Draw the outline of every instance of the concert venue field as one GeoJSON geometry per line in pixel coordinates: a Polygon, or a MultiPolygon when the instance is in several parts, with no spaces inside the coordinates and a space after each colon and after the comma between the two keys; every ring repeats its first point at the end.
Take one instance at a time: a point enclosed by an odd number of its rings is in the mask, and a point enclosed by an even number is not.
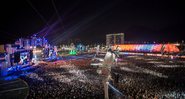
{"type": "MultiPolygon", "coordinates": [[[[113,80],[111,84],[112,84],[113,88],[111,86],[109,89],[111,99],[122,98],[130,98],[128,99],[137,98],[135,99],[141,98],[146,99],[153,98],[158,99],[165,98],[163,99],[176,98],[181,99],[185,98],[185,60],[181,59],[171,59],[162,57],[150,56],[128,55],[121,55],[118,60],[118,63],[113,66],[111,72],[113,80]]],[[[63,60],[59,60],[54,62],[45,62],[41,63],[37,66],[32,68],[36,68],[33,72],[29,73],[25,76],[23,76],[20,78],[24,80],[28,83],[29,89],[29,95],[26,97],[29,99],[33,98],[38,99],[54,98],[63,99],[104,99],[104,94],[102,82],[102,76],[97,73],[97,68],[90,65],[92,57],[88,55],[76,55],[78,56],[63,57],[63,60]]]]}

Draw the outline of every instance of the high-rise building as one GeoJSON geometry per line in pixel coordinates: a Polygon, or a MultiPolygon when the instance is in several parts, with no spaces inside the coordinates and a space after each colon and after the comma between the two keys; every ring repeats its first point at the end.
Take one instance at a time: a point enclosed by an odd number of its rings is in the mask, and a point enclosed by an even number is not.
{"type": "Polygon", "coordinates": [[[117,44],[123,44],[124,42],[124,33],[116,33],[114,34],[107,34],[106,37],[106,44],[107,46],[117,44]]]}

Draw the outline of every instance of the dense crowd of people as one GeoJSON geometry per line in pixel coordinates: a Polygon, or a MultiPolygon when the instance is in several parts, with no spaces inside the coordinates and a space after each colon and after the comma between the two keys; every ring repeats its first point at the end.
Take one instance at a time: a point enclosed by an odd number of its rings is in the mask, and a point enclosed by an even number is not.
{"type": "Polygon", "coordinates": [[[156,57],[146,57],[136,56],[138,57],[134,57],[128,58],[130,57],[124,57],[124,62],[128,64],[123,65],[113,68],[114,73],[115,73],[119,76],[119,80],[117,86],[121,92],[122,92],[129,98],[133,98],[140,99],[144,98],[145,99],[184,99],[185,97],[185,77],[184,79],[185,74],[184,63],[173,60],[165,61],[167,59],[160,59],[162,58],[157,59],[156,57]],[[169,65],[166,69],[166,67],[160,67],[157,65],[162,65],[160,64],[169,65]],[[128,67],[124,70],[120,69],[122,67],[128,67]],[[154,62],[152,63],[148,61],[156,61],[156,63],[154,62]],[[164,76],[160,76],[156,74],[166,75],[164,76]],[[180,67],[175,67],[178,65],[180,67]],[[171,61],[173,62],[168,62],[171,61]],[[174,68],[172,67],[175,66],[174,68]]]}
{"type": "MultiPolygon", "coordinates": [[[[121,58],[116,67],[112,67],[112,78],[114,79],[113,84],[115,88],[114,90],[110,88],[110,93],[111,97],[117,96],[115,89],[121,92],[124,98],[133,99],[175,99],[173,98],[184,99],[185,97],[185,74],[184,63],[176,61],[170,60],[173,62],[168,62],[163,59],[154,57],[125,57],[121,57],[121,58]],[[163,65],[170,65],[167,67],[160,67],[161,63],[163,65]],[[176,67],[172,68],[174,64],[176,67]]],[[[74,60],[50,62],[40,64],[38,69],[24,77],[22,77],[28,84],[30,89],[29,94],[27,98],[32,99],[46,99],[50,98],[65,99],[104,99],[104,93],[102,81],[102,76],[97,73],[96,68],[90,67],[91,59],[80,59],[78,60],[74,60]]]]}
{"type": "Polygon", "coordinates": [[[29,92],[28,98],[32,99],[38,99],[42,98],[46,99],[50,98],[69,99],[89,99],[94,99],[103,98],[103,88],[101,80],[101,77],[97,77],[100,76],[97,74],[95,69],[87,67],[87,64],[85,68],[84,65],[89,63],[89,59],[85,60],[80,60],[76,61],[74,60],[66,61],[65,63],[61,61],[60,62],[46,63],[40,64],[39,69],[38,69],[33,73],[29,74],[25,77],[21,78],[23,79],[28,83],[30,90],[30,94],[29,92]]]}

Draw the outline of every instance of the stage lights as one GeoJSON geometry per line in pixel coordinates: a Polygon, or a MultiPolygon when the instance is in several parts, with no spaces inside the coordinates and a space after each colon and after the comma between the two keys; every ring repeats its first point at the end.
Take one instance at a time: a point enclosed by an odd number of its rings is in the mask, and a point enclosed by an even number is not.
{"type": "Polygon", "coordinates": [[[120,45],[114,45],[114,48],[115,50],[117,46],[121,47],[120,48],[120,51],[136,52],[163,52],[170,53],[179,52],[179,50],[176,45],[172,44],[120,44],[120,45]]]}

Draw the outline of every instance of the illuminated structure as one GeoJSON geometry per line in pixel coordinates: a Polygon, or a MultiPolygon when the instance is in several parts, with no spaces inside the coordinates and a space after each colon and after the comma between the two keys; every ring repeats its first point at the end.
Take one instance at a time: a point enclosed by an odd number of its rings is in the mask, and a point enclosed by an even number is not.
{"type": "Polygon", "coordinates": [[[0,45],[0,53],[4,53],[5,52],[4,47],[4,45],[0,45]]]}
{"type": "Polygon", "coordinates": [[[30,65],[33,63],[37,63],[37,60],[42,60],[44,58],[53,57],[57,55],[57,49],[56,47],[52,47],[50,46],[45,38],[40,38],[35,35],[34,35],[30,38],[21,38],[16,41],[15,44],[9,44],[1,45],[0,48],[0,53],[4,54],[4,56],[0,58],[2,59],[0,60],[4,60],[0,63],[1,66],[2,64],[1,69],[0,71],[4,73],[0,75],[6,75],[9,70],[8,68],[21,67],[25,66],[30,65]],[[47,53],[51,50],[52,52],[50,56],[49,57],[49,53],[47,53]]]}
{"type": "Polygon", "coordinates": [[[85,46],[83,44],[79,44],[76,46],[76,50],[81,52],[84,51],[85,51],[85,46]]]}
{"type": "Polygon", "coordinates": [[[180,51],[178,47],[174,44],[120,44],[120,45],[114,45],[114,49],[116,49],[117,46],[119,46],[120,50],[121,51],[136,52],[147,52],[162,53],[178,53],[180,51]]]}
{"type": "Polygon", "coordinates": [[[119,33],[115,34],[107,34],[106,37],[106,44],[107,46],[112,45],[119,44],[123,44],[124,42],[124,33],[119,33]]]}
{"type": "Polygon", "coordinates": [[[36,46],[47,47],[48,45],[48,41],[43,37],[44,38],[40,38],[35,35],[33,35],[30,40],[31,46],[36,46]]]}
{"type": "Polygon", "coordinates": [[[6,58],[6,54],[4,52],[3,54],[1,50],[0,52],[0,76],[6,75],[7,73],[5,69],[6,69],[7,65],[6,58]]]}
{"type": "Polygon", "coordinates": [[[76,50],[71,50],[69,53],[69,55],[76,55],[77,54],[76,50]]]}

